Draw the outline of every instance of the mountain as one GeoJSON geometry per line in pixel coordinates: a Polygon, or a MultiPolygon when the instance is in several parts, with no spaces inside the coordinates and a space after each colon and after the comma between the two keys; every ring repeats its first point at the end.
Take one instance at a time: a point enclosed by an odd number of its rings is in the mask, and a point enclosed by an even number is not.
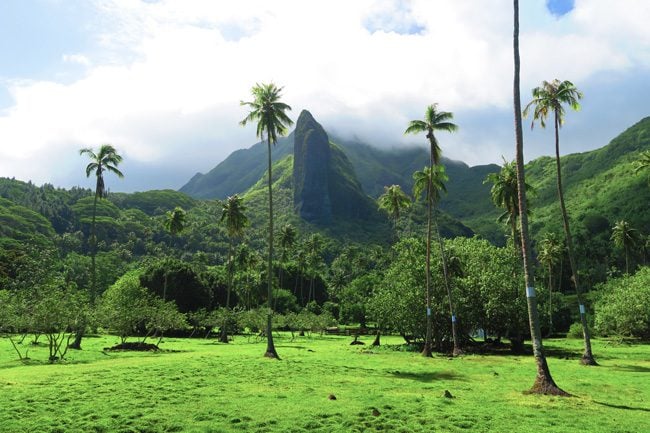
{"type": "MultiPolygon", "coordinates": [[[[345,140],[335,137],[328,137],[330,142],[329,157],[325,146],[320,147],[322,154],[311,161],[312,168],[318,171],[318,159],[329,158],[340,167],[346,166],[340,173],[354,173],[354,180],[340,186],[341,194],[345,195],[354,190],[366,199],[366,194],[375,199],[383,193],[383,187],[398,183],[407,193],[411,191],[413,183],[412,173],[428,164],[428,151],[423,147],[380,149],[355,140],[345,140]]],[[[482,184],[487,174],[500,170],[496,164],[472,167],[460,162],[443,158],[449,178],[447,193],[441,201],[440,208],[451,216],[449,220],[458,219],[485,237],[497,243],[503,243],[503,232],[495,221],[499,213],[491,203],[489,194],[490,186],[482,184]],[[482,219],[489,214],[489,219],[482,219]]],[[[197,173],[180,191],[196,198],[223,198],[236,193],[242,193],[255,184],[266,171],[266,143],[258,143],[249,148],[236,151],[206,174],[197,173]]],[[[324,195],[327,175],[323,165],[320,175],[315,177],[321,180],[310,189],[321,187],[320,195],[311,195],[312,201],[297,203],[298,210],[311,221],[309,206],[328,206],[325,201],[330,197],[324,195]]],[[[272,161],[277,162],[294,153],[294,143],[297,133],[301,133],[300,117],[294,131],[287,137],[280,139],[272,151],[272,161]]],[[[319,129],[310,129],[315,136],[320,136],[323,143],[327,134],[319,124],[319,129]]],[[[472,233],[459,225],[448,233],[472,233]]],[[[339,202],[351,206],[350,212],[356,212],[355,203],[345,199],[339,202]]],[[[336,193],[340,190],[329,185],[327,190],[336,193]]],[[[335,180],[350,178],[345,175],[331,178],[335,180]]],[[[297,138],[299,143],[304,143],[304,135],[297,138]]],[[[300,183],[296,194],[302,194],[300,183]]],[[[299,145],[298,154],[299,165],[301,160],[299,145]]],[[[325,221],[330,217],[323,214],[325,221]]],[[[306,179],[308,183],[314,179],[306,179]]]]}

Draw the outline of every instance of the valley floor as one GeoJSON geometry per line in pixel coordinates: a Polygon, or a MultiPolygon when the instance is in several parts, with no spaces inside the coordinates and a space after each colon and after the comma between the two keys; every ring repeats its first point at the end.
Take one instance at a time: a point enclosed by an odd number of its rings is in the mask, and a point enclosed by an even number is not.
{"type": "Polygon", "coordinates": [[[19,363],[7,338],[0,338],[0,432],[214,432],[513,432],[643,432],[650,424],[650,346],[601,340],[594,341],[594,350],[601,367],[586,367],[579,365],[580,340],[549,340],[544,343],[550,351],[549,363],[556,382],[575,397],[563,398],[524,394],[534,381],[535,367],[531,356],[495,355],[469,355],[453,359],[441,355],[429,360],[403,349],[401,337],[384,337],[380,348],[370,348],[371,337],[362,338],[366,346],[350,346],[351,337],[335,336],[289,338],[285,333],[275,341],[282,361],[262,358],[265,341],[239,336],[229,345],[201,339],[164,339],[160,353],[106,352],[101,349],[118,343],[117,337],[105,336],[84,339],[83,351],[70,352],[67,362],[51,365],[37,361],[47,359],[46,347],[34,347],[29,350],[30,365],[19,363]],[[443,397],[447,389],[454,398],[443,397]]]}

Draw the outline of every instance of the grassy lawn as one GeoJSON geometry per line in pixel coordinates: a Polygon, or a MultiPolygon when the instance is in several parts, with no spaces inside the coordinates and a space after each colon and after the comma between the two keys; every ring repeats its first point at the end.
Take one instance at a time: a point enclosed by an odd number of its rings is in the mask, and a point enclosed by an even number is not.
{"type": "MultiPolygon", "coordinates": [[[[45,347],[30,348],[31,365],[20,364],[7,338],[0,338],[0,432],[425,432],[644,432],[650,427],[650,346],[594,340],[594,352],[601,367],[579,366],[581,340],[549,340],[544,343],[551,352],[549,363],[556,382],[575,397],[563,398],[523,394],[533,383],[535,367],[531,356],[469,355],[456,359],[439,356],[425,360],[419,354],[400,350],[401,338],[383,337],[383,347],[349,346],[350,337],[300,337],[293,341],[284,335],[275,342],[282,361],[262,358],[265,342],[238,336],[229,346],[202,339],[166,339],[159,353],[103,352],[102,348],[117,344],[117,337],[107,336],[84,339],[84,351],[70,353],[66,362],[54,365],[38,362],[47,358],[45,347]],[[454,398],[443,397],[448,389],[454,398]]],[[[372,337],[362,338],[369,345],[372,337]]]]}

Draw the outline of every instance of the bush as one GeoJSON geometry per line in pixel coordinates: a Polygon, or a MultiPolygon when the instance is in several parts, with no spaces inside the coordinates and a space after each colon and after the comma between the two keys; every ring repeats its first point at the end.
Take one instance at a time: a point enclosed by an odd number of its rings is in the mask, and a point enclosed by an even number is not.
{"type": "Polygon", "coordinates": [[[576,322],[572,324],[571,324],[566,337],[572,339],[582,339],[583,337],[583,330],[582,326],[580,322],[576,322]]]}
{"type": "Polygon", "coordinates": [[[605,336],[625,336],[642,338],[646,339],[650,338],[650,267],[643,267],[635,275],[612,279],[598,288],[603,294],[595,306],[595,328],[598,333],[605,336]]]}

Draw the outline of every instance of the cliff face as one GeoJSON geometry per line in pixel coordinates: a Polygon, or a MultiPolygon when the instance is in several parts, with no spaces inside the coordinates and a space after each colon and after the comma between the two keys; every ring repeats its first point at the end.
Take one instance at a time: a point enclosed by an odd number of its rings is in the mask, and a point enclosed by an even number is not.
{"type": "Polygon", "coordinates": [[[303,110],[297,120],[294,135],[294,164],[293,169],[294,203],[296,210],[302,218],[311,223],[324,224],[330,223],[332,218],[332,208],[330,199],[329,188],[330,167],[331,157],[329,139],[323,128],[312,116],[308,111],[303,110]]]}
{"type": "Polygon", "coordinates": [[[334,218],[351,219],[369,219],[380,218],[373,201],[364,193],[356,176],[352,165],[342,150],[329,142],[329,138],[322,127],[307,110],[303,110],[298,119],[294,135],[294,165],[293,170],[294,204],[296,210],[302,218],[308,222],[325,225],[330,224],[334,218]]]}

